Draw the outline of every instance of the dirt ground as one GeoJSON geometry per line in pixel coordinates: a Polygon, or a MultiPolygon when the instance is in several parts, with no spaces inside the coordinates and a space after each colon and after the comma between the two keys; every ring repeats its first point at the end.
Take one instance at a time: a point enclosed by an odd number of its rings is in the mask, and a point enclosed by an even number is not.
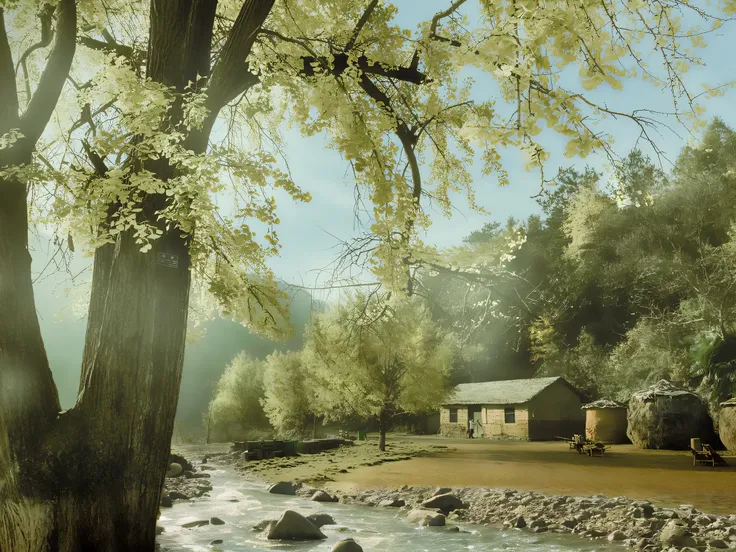
{"type": "MultiPolygon", "coordinates": [[[[327,487],[336,490],[351,491],[402,486],[429,486],[509,488],[561,495],[586,496],[597,494],[646,499],[659,506],[668,507],[690,504],[705,512],[720,514],[736,513],[736,457],[727,458],[730,468],[693,467],[690,453],[670,451],[644,451],[629,445],[612,446],[603,458],[593,458],[570,451],[565,442],[523,442],[476,440],[454,440],[437,437],[394,437],[389,439],[388,454],[401,456],[410,447],[414,455],[419,450],[427,451],[409,460],[361,467],[356,454],[367,445],[344,450],[341,457],[329,462],[330,472],[323,480],[327,487]],[[438,445],[450,448],[431,448],[438,445]],[[343,468],[349,473],[339,473],[343,468]]],[[[309,469],[323,470],[310,462],[300,468],[303,478],[309,469]]],[[[281,474],[288,475],[288,469],[281,474]]]]}

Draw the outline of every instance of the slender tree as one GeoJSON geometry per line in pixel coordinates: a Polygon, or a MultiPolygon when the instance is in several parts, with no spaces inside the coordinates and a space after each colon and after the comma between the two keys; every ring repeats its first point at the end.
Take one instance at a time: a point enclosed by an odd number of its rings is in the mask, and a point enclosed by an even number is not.
{"type": "Polygon", "coordinates": [[[417,301],[405,298],[379,299],[357,294],[325,314],[316,317],[309,329],[304,356],[310,379],[316,384],[313,408],[327,419],[340,419],[352,417],[377,420],[379,427],[379,450],[386,450],[386,432],[390,430],[393,417],[401,414],[426,413],[438,408],[448,391],[454,351],[452,338],[435,324],[428,310],[417,301]]]}

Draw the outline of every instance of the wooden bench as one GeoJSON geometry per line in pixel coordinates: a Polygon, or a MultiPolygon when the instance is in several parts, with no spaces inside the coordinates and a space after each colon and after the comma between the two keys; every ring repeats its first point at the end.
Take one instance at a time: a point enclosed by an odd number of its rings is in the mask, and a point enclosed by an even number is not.
{"type": "Polygon", "coordinates": [[[695,467],[699,464],[708,465],[712,467],[723,466],[728,466],[727,462],[708,444],[703,444],[703,451],[697,451],[690,447],[690,451],[693,457],[693,466],[695,467]]]}

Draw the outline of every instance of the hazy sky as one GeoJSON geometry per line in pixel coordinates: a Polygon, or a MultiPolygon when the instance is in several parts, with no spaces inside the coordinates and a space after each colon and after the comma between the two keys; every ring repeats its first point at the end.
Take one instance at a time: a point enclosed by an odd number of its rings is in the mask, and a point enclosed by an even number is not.
{"type": "MultiPolygon", "coordinates": [[[[328,149],[326,137],[302,138],[296,131],[289,134],[288,158],[298,184],[312,194],[313,200],[307,205],[284,201],[279,205],[281,222],[279,233],[283,246],[281,256],[269,262],[279,277],[290,283],[312,285],[320,282],[317,271],[330,263],[336,254],[334,236],[345,238],[354,235],[353,184],[347,163],[334,151],[328,149]]],[[[503,158],[512,184],[503,188],[498,186],[494,177],[483,177],[477,165],[473,169],[478,202],[491,212],[491,219],[504,221],[510,216],[522,218],[539,211],[536,202],[530,197],[539,192],[539,173],[525,171],[522,157],[512,152],[503,158]]],[[[733,61],[728,59],[736,47],[736,34],[731,23],[709,36],[707,49],[701,51],[706,67],[692,69],[685,77],[692,92],[700,93],[704,82],[714,85],[736,78],[733,61]],[[730,29],[732,37],[725,36],[730,29]]],[[[611,108],[626,112],[638,108],[667,110],[670,104],[669,92],[641,82],[626,82],[624,91],[598,90],[591,95],[611,108]]],[[[445,219],[437,212],[426,240],[442,247],[456,244],[471,231],[480,227],[489,218],[469,210],[464,199],[459,197],[455,205],[458,211],[451,219],[445,219]]],[[[547,167],[548,175],[556,173],[558,167],[591,165],[601,169],[606,161],[601,155],[591,155],[585,160],[565,158],[562,154],[567,141],[548,131],[544,131],[545,144],[553,154],[547,167]]],[[[447,0],[399,0],[401,25],[414,29],[419,21],[428,19],[437,11],[447,6],[447,0]]],[[[617,153],[624,156],[633,147],[639,133],[632,121],[617,122],[607,119],[608,129],[615,136],[617,153]]],[[[728,124],[736,127],[736,116],[733,112],[734,93],[730,92],[725,97],[702,101],[707,108],[707,117],[720,116],[728,124]]],[[[673,161],[687,137],[683,129],[676,127],[683,140],[664,129],[656,139],[658,145],[673,161]]],[[[475,93],[475,99],[486,99],[493,96],[492,80],[480,80],[475,93]]],[[[650,154],[648,147],[641,147],[650,154]]]]}

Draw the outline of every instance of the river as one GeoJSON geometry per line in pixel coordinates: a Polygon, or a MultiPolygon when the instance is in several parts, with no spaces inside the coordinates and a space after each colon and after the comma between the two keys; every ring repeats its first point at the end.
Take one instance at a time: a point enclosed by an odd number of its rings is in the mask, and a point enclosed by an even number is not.
{"type": "Polygon", "coordinates": [[[456,552],[470,550],[475,552],[516,551],[532,552],[603,551],[625,550],[620,546],[607,543],[593,542],[569,535],[535,534],[530,532],[460,524],[461,532],[450,532],[443,528],[420,528],[408,523],[404,514],[394,509],[314,502],[298,497],[268,494],[265,487],[246,480],[228,466],[210,471],[213,488],[209,496],[182,503],[163,509],[158,524],[165,531],[157,538],[162,551],[176,552],[193,551],[300,551],[329,552],[336,542],[347,537],[353,537],[366,551],[385,552],[456,552]],[[253,525],[265,519],[278,519],[285,509],[295,510],[305,515],[320,512],[330,513],[338,525],[329,525],[322,528],[327,540],[305,543],[275,542],[266,540],[264,536],[251,530],[253,525]],[[224,521],[225,525],[209,525],[188,529],[180,527],[185,523],[217,517],[224,521]],[[213,540],[221,539],[223,544],[209,545],[213,540]]]}

